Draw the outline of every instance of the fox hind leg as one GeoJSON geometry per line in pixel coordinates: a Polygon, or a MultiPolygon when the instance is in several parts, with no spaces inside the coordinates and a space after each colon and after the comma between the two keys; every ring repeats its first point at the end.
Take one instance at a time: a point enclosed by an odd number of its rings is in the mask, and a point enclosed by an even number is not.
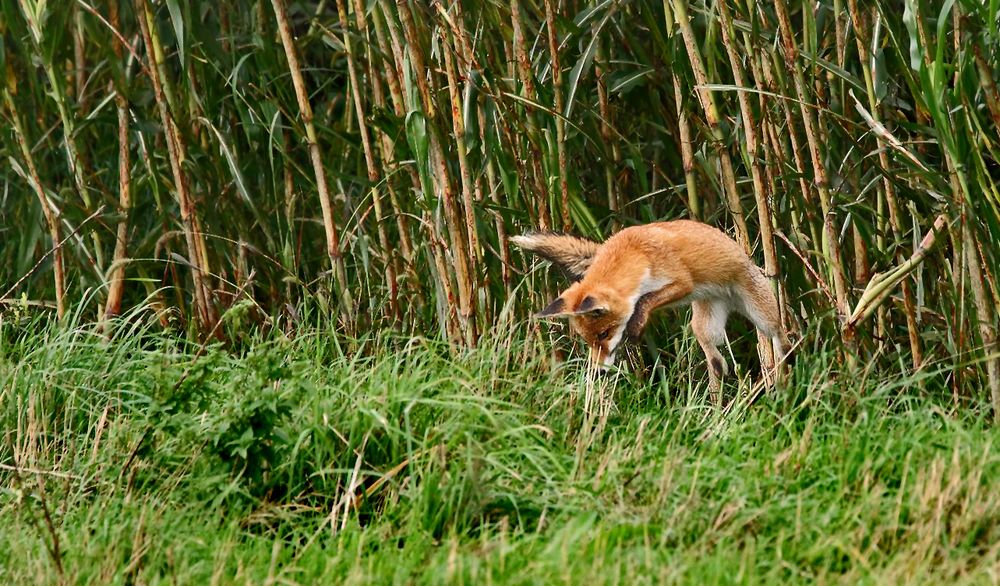
{"type": "Polygon", "coordinates": [[[750,319],[761,334],[759,338],[762,344],[766,344],[769,339],[774,352],[773,357],[770,352],[762,353],[762,374],[766,386],[771,387],[782,380],[788,371],[779,365],[789,362],[791,346],[781,322],[778,302],[768,280],[762,272],[754,271],[748,284],[739,293],[738,311],[750,319]]]}
{"type": "Polygon", "coordinates": [[[728,304],[718,300],[694,300],[692,304],[692,330],[707,359],[709,374],[710,388],[716,403],[720,405],[722,400],[720,379],[728,373],[728,367],[724,358],[718,348],[725,340],[725,327],[729,312],[728,304]]]}
{"type": "Polygon", "coordinates": [[[776,353],[774,358],[779,361],[786,357],[791,347],[781,322],[778,303],[770,284],[763,273],[755,273],[746,287],[739,296],[740,300],[738,311],[748,318],[761,333],[770,338],[776,353]]]}

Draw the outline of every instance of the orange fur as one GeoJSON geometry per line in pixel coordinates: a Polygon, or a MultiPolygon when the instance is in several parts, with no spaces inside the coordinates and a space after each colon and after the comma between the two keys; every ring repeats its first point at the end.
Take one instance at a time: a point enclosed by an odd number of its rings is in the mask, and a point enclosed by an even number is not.
{"type": "Polygon", "coordinates": [[[707,358],[712,389],[719,390],[719,380],[727,371],[726,362],[717,348],[725,339],[725,325],[729,314],[735,311],[748,317],[759,330],[772,339],[779,358],[787,354],[789,343],[780,322],[778,303],[766,277],[734,241],[716,228],[695,221],[678,220],[625,228],[594,249],[592,258],[582,258],[589,250],[572,237],[555,237],[542,243],[527,238],[545,238],[541,235],[524,236],[514,242],[529,250],[545,250],[544,257],[559,265],[562,259],[572,260],[572,267],[561,266],[572,273],[581,266],[586,266],[581,279],[572,285],[538,315],[542,317],[568,317],[573,331],[582,336],[590,348],[591,361],[600,366],[610,365],[624,337],[636,337],[645,326],[652,311],[661,307],[692,304],[692,329],[707,358]]]}

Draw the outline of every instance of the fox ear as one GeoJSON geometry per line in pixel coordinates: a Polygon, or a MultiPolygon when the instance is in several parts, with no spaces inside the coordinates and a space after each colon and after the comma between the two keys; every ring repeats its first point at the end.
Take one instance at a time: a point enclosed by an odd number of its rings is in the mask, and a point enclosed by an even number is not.
{"type": "Polygon", "coordinates": [[[608,309],[607,305],[600,302],[592,296],[588,295],[579,304],[574,314],[580,315],[584,314],[599,315],[606,313],[608,309]]]}
{"type": "Polygon", "coordinates": [[[563,297],[558,297],[542,310],[533,316],[537,318],[543,318],[562,317],[574,315],[587,315],[598,316],[608,312],[608,305],[587,294],[577,306],[575,310],[570,310],[566,302],[563,297]]]}
{"type": "Polygon", "coordinates": [[[533,315],[537,318],[542,318],[559,317],[568,315],[573,312],[566,312],[566,304],[563,298],[559,297],[554,300],[542,310],[533,315]]]}

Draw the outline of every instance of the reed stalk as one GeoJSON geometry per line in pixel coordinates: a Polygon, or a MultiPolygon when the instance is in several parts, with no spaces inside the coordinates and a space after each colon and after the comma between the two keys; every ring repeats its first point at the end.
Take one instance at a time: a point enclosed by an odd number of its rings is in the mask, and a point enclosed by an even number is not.
{"type": "Polygon", "coordinates": [[[478,264],[481,260],[481,253],[475,215],[475,207],[473,195],[474,187],[472,180],[466,140],[466,131],[463,115],[464,109],[452,49],[455,44],[455,40],[442,34],[440,39],[442,44],[442,53],[444,57],[454,141],[461,181],[463,206],[465,213],[465,229],[468,236],[472,262],[478,264]]]}
{"type": "Polygon", "coordinates": [[[376,227],[386,273],[386,281],[389,285],[389,314],[394,319],[400,319],[397,279],[398,269],[395,250],[389,240],[381,195],[376,187],[380,181],[380,175],[369,133],[365,107],[361,93],[361,84],[347,16],[348,12],[345,0],[337,0],[338,11],[348,65],[348,70],[352,96],[358,122],[358,128],[361,139],[368,180],[370,184],[369,194],[374,208],[376,227]]]}
{"type": "MultiPolygon", "coordinates": [[[[131,153],[129,141],[129,111],[124,87],[114,88],[118,127],[118,180],[119,202],[118,209],[119,217],[116,231],[115,246],[108,280],[109,287],[104,310],[104,319],[120,314],[125,282],[124,278],[128,253],[128,240],[129,214],[132,206],[131,195],[131,153]]],[[[121,28],[118,6],[117,2],[109,2],[109,13],[110,23],[116,30],[121,28]]],[[[124,45],[117,36],[113,41],[113,51],[118,62],[124,64],[124,45]]]]}
{"type": "Polygon", "coordinates": [[[65,297],[66,281],[62,247],[62,242],[60,223],[60,211],[48,196],[43,185],[30,147],[27,139],[19,111],[12,98],[13,88],[9,76],[3,91],[4,103],[11,118],[14,133],[24,165],[24,177],[31,187],[40,204],[50,236],[52,247],[54,287],[57,315],[60,320],[64,317],[66,310],[66,302],[65,297]]]}
{"type": "Polygon", "coordinates": [[[686,103],[682,93],[680,81],[675,73],[672,78],[678,123],[679,139],[687,197],[688,210],[693,219],[698,220],[702,218],[701,200],[698,195],[697,180],[695,169],[695,161],[692,146],[692,137],[686,103]]]}
{"type": "MultiPolygon", "coordinates": [[[[542,170],[540,146],[541,142],[539,126],[535,117],[535,108],[529,105],[525,107],[524,121],[526,125],[527,146],[528,150],[526,158],[531,170],[530,176],[536,195],[533,202],[537,205],[538,225],[541,230],[548,230],[552,228],[552,217],[548,186],[542,170]]],[[[521,95],[532,103],[538,103],[538,95],[531,63],[524,24],[521,15],[521,0],[510,0],[511,24],[513,31],[512,44],[516,68],[521,85],[521,95]]]]}
{"type": "MultiPolygon", "coordinates": [[[[443,251],[451,256],[457,285],[461,341],[474,346],[477,336],[475,320],[474,276],[471,270],[467,235],[463,232],[462,213],[454,198],[451,179],[446,166],[446,158],[435,124],[437,117],[437,108],[430,93],[423,49],[409,4],[406,0],[397,0],[396,5],[406,43],[406,50],[413,68],[420,97],[420,105],[428,122],[429,157],[438,194],[441,199],[449,235],[450,247],[443,251]]],[[[442,274],[441,279],[448,279],[448,274],[442,274]]]]}
{"type": "Polygon", "coordinates": [[[334,287],[337,294],[342,319],[347,329],[352,329],[354,320],[353,309],[354,302],[348,288],[346,267],[343,257],[338,229],[333,216],[333,211],[322,153],[313,121],[313,112],[302,74],[297,51],[288,18],[285,0],[272,0],[272,3],[285,56],[293,83],[298,104],[300,118],[305,128],[308,148],[321,207],[323,224],[326,236],[326,252],[334,272],[334,287]]]}
{"type": "Polygon", "coordinates": [[[829,265],[832,276],[839,314],[843,316],[847,314],[848,298],[846,273],[843,266],[840,242],[835,223],[835,213],[827,179],[827,174],[820,151],[817,127],[811,108],[811,101],[807,91],[802,69],[799,63],[799,50],[792,30],[788,9],[785,0],[775,0],[775,6],[786,64],[792,76],[811,160],[815,186],[819,196],[823,219],[823,246],[824,256],[829,265]]]}
{"type": "Polygon", "coordinates": [[[709,81],[699,46],[690,23],[686,3],[682,0],[672,0],[675,20],[681,31],[684,45],[697,86],[696,90],[706,121],[712,133],[713,147],[720,162],[723,187],[729,213],[733,220],[736,230],[736,239],[747,253],[752,253],[752,247],[743,210],[738,191],[731,157],[725,146],[725,141],[720,122],[720,117],[714,93],[708,88],[709,81]]]}
{"type": "MultiPolygon", "coordinates": [[[[759,234],[764,256],[764,269],[777,295],[779,291],[777,284],[781,275],[773,235],[772,216],[769,199],[770,195],[765,186],[764,175],[760,160],[759,142],[757,136],[757,125],[747,92],[738,89],[738,99],[743,125],[746,157],[752,174],[752,181],[758,217],[759,234]]],[[[719,10],[722,38],[731,66],[735,84],[739,89],[747,86],[742,64],[733,36],[732,18],[725,0],[717,4],[719,10]]],[[[764,371],[770,371],[774,366],[774,351],[771,340],[763,334],[758,334],[758,340],[764,371]]]]}
{"type": "Polygon", "coordinates": [[[555,18],[556,10],[552,0],[544,0],[545,17],[550,63],[552,74],[553,107],[557,115],[555,116],[556,136],[559,176],[559,186],[562,220],[562,229],[568,232],[572,227],[569,198],[565,119],[560,115],[564,110],[564,104],[562,74],[562,69],[559,54],[559,41],[555,18]]]}
{"type": "Polygon", "coordinates": [[[186,240],[195,296],[195,309],[204,331],[216,331],[217,314],[214,305],[214,298],[207,280],[210,273],[205,248],[204,235],[199,226],[196,207],[189,189],[187,177],[183,168],[183,162],[187,159],[186,148],[183,138],[175,126],[174,119],[165,97],[164,85],[161,74],[165,70],[162,63],[158,61],[157,52],[154,48],[154,21],[146,0],[135,0],[135,4],[138,20],[150,67],[148,68],[161,121],[164,131],[174,183],[173,187],[179,204],[184,235],[186,240]]]}
{"type": "MultiPolygon", "coordinates": [[[[862,67],[868,101],[869,112],[876,123],[881,124],[874,84],[873,62],[867,48],[867,40],[864,35],[867,28],[864,23],[856,0],[847,0],[860,63],[862,67]]],[[[916,305],[909,280],[904,280],[902,284],[904,307],[913,368],[918,369],[922,362],[922,351],[920,346],[919,327],[916,317],[916,305]]],[[[897,263],[903,257],[898,247],[901,242],[902,234],[899,206],[893,181],[888,176],[884,176],[878,191],[879,199],[884,199],[888,207],[889,221],[894,239],[893,245],[896,250],[897,263]]],[[[876,134],[879,164],[886,174],[890,167],[888,148],[880,134],[876,134]]]]}

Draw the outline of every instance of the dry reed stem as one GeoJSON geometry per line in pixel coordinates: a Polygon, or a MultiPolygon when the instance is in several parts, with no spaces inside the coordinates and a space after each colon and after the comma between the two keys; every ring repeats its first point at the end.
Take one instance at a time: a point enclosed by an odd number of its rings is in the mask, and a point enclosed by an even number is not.
{"type": "Polygon", "coordinates": [[[610,150],[610,158],[603,156],[603,162],[605,181],[605,187],[608,208],[612,213],[612,229],[617,231],[622,225],[618,214],[621,209],[621,199],[615,175],[620,159],[620,150],[613,135],[611,123],[612,113],[606,83],[607,67],[604,55],[603,43],[598,39],[594,59],[594,68],[600,124],[600,133],[606,150],[610,150]]]}
{"type": "MultiPolygon", "coordinates": [[[[548,185],[542,168],[540,147],[541,141],[539,128],[535,116],[535,108],[529,104],[524,104],[525,111],[524,122],[526,127],[527,145],[529,152],[525,159],[531,170],[531,174],[524,174],[531,178],[536,195],[533,202],[536,206],[539,230],[548,230],[552,228],[552,217],[548,194],[548,185]]],[[[538,95],[532,70],[525,32],[520,11],[520,0],[510,0],[511,24],[513,31],[512,49],[514,53],[513,58],[521,85],[521,96],[533,103],[538,103],[538,95]]]]}
{"type": "Polygon", "coordinates": [[[554,109],[557,114],[555,118],[557,150],[559,173],[559,184],[562,219],[562,230],[567,231],[572,230],[567,175],[567,164],[565,120],[561,117],[564,110],[564,103],[562,83],[562,75],[558,44],[558,35],[555,22],[555,8],[552,0],[544,0],[545,16],[552,75],[552,85],[554,109]]]}
{"type": "MultiPolygon", "coordinates": [[[[475,216],[473,193],[474,188],[468,158],[468,151],[465,140],[466,131],[463,116],[463,103],[459,92],[458,79],[452,51],[445,33],[441,31],[442,53],[444,57],[453,133],[459,167],[463,204],[465,214],[466,232],[469,239],[469,246],[473,263],[480,264],[482,258],[475,216]]],[[[456,44],[453,36],[451,40],[452,45],[456,44]]]]}
{"type": "MultiPolygon", "coordinates": [[[[129,134],[128,105],[123,88],[114,88],[118,123],[118,179],[119,201],[118,212],[120,216],[117,227],[111,272],[109,279],[109,288],[104,311],[103,318],[107,319],[120,313],[125,281],[124,276],[127,260],[129,213],[132,206],[131,199],[131,164],[129,144],[129,134]]],[[[108,7],[111,26],[120,30],[120,20],[117,2],[111,2],[108,7]]],[[[113,51],[119,62],[123,62],[124,46],[120,39],[116,37],[113,42],[113,51]]]]}
{"type": "Polygon", "coordinates": [[[186,239],[195,293],[195,306],[201,325],[205,331],[214,330],[217,320],[217,316],[209,286],[206,280],[206,275],[210,274],[205,248],[203,235],[198,226],[197,211],[193,200],[189,192],[187,178],[183,170],[183,161],[187,159],[184,143],[174,124],[174,120],[164,94],[164,84],[160,74],[165,70],[157,60],[154,48],[153,19],[146,0],[135,0],[135,4],[143,40],[147,50],[147,59],[151,60],[149,71],[154,90],[154,95],[165,132],[169,158],[174,181],[174,188],[179,204],[184,234],[186,239]]]}
{"type": "MultiPolygon", "coordinates": [[[[406,43],[406,50],[414,70],[424,113],[428,120],[429,152],[437,191],[442,201],[450,242],[450,250],[446,248],[443,253],[451,255],[458,291],[458,311],[461,329],[460,340],[469,345],[474,345],[477,337],[474,316],[475,301],[474,292],[474,277],[471,270],[467,236],[463,232],[461,212],[453,194],[453,189],[446,165],[446,157],[435,125],[436,109],[427,85],[425,59],[419,35],[407,0],[397,0],[397,9],[406,43]]],[[[442,280],[450,279],[450,272],[439,275],[442,280]]]]}
{"type": "Polygon", "coordinates": [[[291,76],[298,104],[300,117],[306,131],[309,154],[312,165],[321,206],[323,223],[326,236],[326,251],[334,271],[334,285],[339,297],[338,301],[345,327],[352,331],[354,321],[353,300],[348,287],[346,266],[342,254],[338,229],[333,217],[332,205],[321,151],[313,121],[313,112],[302,75],[296,48],[289,24],[284,0],[271,0],[278,26],[279,33],[291,76]]]}
{"type": "Polygon", "coordinates": [[[680,29],[697,87],[696,91],[707,123],[712,133],[712,142],[722,168],[722,180],[727,206],[736,228],[736,239],[748,254],[752,253],[752,247],[737,187],[731,158],[725,147],[725,143],[720,124],[720,118],[714,95],[708,87],[709,83],[701,53],[690,22],[685,0],[672,0],[675,20],[680,29]]]}
{"type": "Polygon", "coordinates": [[[826,170],[822,160],[818,139],[819,135],[810,105],[809,95],[806,90],[802,72],[798,59],[798,49],[791,26],[788,10],[784,0],[774,0],[786,65],[792,74],[796,95],[800,105],[800,114],[803,122],[813,170],[814,180],[819,197],[823,215],[824,243],[823,250],[833,276],[834,291],[837,301],[837,309],[841,316],[846,315],[848,310],[847,281],[843,265],[840,243],[834,220],[835,214],[829,190],[826,170]]]}
{"type": "MultiPolygon", "coordinates": [[[[387,57],[388,61],[383,61],[386,81],[389,91],[390,103],[395,114],[401,118],[405,116],[405,107],[400,83],[402,62],[396,61],[400,51],[387,40],[387,30],[389,26],[383,13],[384,0],[372,8],[373,23],[380,52],[387,57]]],[[[400,203],[391,178],[386,181],[396,222],[401,251],[407,264],[407,268],[412,274],[414,249],[411,236],[408,217],[400,203]]],[[[382,157],[387,166],[387,170],[391,173],[398,169],[393,140],[380,130],[382,157]]],[[[378,106],[385,108],[388,104],[381,92],[376,92],[375,95],[378,106]]],[[[419,185],[419,180],[416,176],[416,171],[411,165],[408,169],[411,179],[411,185],[419,185]]],[[[372,79],[379,78],[374,73],[375,61],[371,60],[370,65],[373,72],[372,79]]]]}
{"type": "MultiPolygon", "coordinates": [[[[757,210],[761,244],[764,255],[765,272],[771,281],[771,285],[777,295],[779,291],[777,284],[781,276],[773,234],[773,222],[769,199],[770,193],[766,190],[760,161],[756,125],[748,94],[743,91],[738,91],[738,98],[745,136],[747,157],[749,161],[757,210]]],[[[741,60],[733,39],[732,18],[725,0],[717,4],[721,21],[722,38],[730,61],[736,86],[740,88],[746,87],[741,60]]],[[[775,356],[772,342],[768,336],[758,332],[758,347],[760,351],[762,364],[766,373],[773,369],[775,356]]]]}
{"type": "Polygon", "coordinates": [[[702,217],[702,210],[701,201],[698,196],[697,181],[695,170],[695,161],[692,147],[693,141],[688,117],[687,106],[682,94],[680,81],[676,74],[672,74],[672,81],[678,119],[678,126],[680,145],[687,195],[688,208],[692,218],[699,221],[702,217]]]}
{"type": "Polygon", "coordinates": [[[398,300],[396,257],[395,250],[388,237],[381,197],[376,186],[380,181],[380,170],[377,165],[370,139],[358,72],[347,16],[347,7],[344,0],[337,0],[338,12],[348,64],[351,93],[358,121],[358,128],[361,138],[368,180],[370,185],[369,191],[374,209],[377,233],[384,258],[386,276],[390,291],[389,302],[389,309],[392,319],[398,320],[400,316],[398,300]]]}
{"type": "MultiPolygon", "coordinates": [[[[856,0],[848,0],[850,16],[855,34],[856,45],[863,72],[871,117],[877,124],[881,124],[879,117],[879,106],[876,99],[874,84],[874,72],[869,65],[874,66],[868,52],[864,31],[865,27],[856,0]]],[[[909,281],[904,281],[902,286],[905,314],[913,368],[918,369],[923,361],[919,335],[919,326],[916,319],[916,305],[909,281]]],[[[893,235],[897,261],[902,260],[902,252],[898,247],[902,239],[899,209],[894,183],[885,175],[878,189],[879,196],[883,197],[888,207],[890,225],[893,235]]],[[[879,163],[884,172],[889,172],[889,158],[885,143],[881,134],[876,133],[879,163]]]]}
{"type": "Polygon", "coordinates": [[[24,129],[19,112],[13,101],[11,94],[10,77],[7,84],[3,91],[3,98],[12,118],[15,136],[25,163],[27,175],[27,179],[40,203],[52,243],[53,249],[53,269],[57,314],[58,319],[64,318],[66,308],[65,297],[65,273],[63,261],[60,221],[61,212],[49,198],[41,182],[30,147],[24,133],[24,129]]]}

